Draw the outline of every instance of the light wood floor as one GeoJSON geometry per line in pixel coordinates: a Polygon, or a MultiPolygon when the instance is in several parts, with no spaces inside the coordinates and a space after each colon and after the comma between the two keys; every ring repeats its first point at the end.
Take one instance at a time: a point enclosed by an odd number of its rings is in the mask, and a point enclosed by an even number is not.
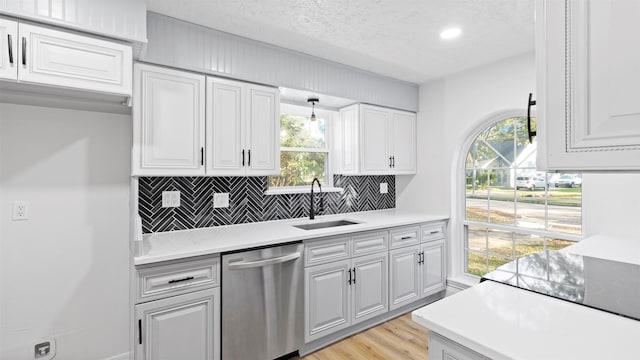
{"type": "Polygon", "coordinates": [[[428,359],[427,352],[427,330],[410,319],[412,314],[408,313],[331,345],[302,358],[293,358],[305,360],[329,360],[348,359],[355,360],[364,359],[368,360],[381,359],[428,359]]]}

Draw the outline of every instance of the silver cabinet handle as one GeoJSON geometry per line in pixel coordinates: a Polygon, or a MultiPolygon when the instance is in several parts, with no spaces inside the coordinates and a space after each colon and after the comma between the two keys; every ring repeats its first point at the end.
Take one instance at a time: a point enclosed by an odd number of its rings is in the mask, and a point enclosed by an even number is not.
{"type": "Polygon", "coordinates": [[[228,264],[228,269],[231,270],[245,269],[249,268],[262,267],[275,264],[282,263],[295,260],[301,257],[301,253],[299,252],[294,253],[275,258],[259,260],[255,261],[242,261],[232,262],[228,264]]]}
{"type": "Polygon", "coordinates": [[[8,50],[9,62],[10,64],[14,64],[13,55],[12,42],[12,38],[11,34],[9,34],[7,35],[8,43],[8,50]]]}
{"type": "Polygon", "coordinates": [[[26,66],[26,52],[27,42],[26,37],[22,37],[22,65],[25,66],[26,66]]]}

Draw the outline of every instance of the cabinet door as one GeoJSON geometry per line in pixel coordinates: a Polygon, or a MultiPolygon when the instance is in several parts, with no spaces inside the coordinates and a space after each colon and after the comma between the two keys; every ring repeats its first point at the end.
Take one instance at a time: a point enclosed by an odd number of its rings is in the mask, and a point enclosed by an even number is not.
{"type": "Polygon", "coordinates": [[[20,41],[18,42],[19,80],[28,82],[75,88],[130,96],[132,92],[132,51],[130,46],[94,38],[21,23],[19,27],[20,41]]]}
{"type": "Polygon", "coordinates": [[[200,360],[216,360],[220,358],[220,288],[214,288],[145,303],[135,306],[136,320],[138,324],[138,330],[135,341],[136,347],[135,360],[181,359],[200,360]]]}
{"type": "Polygon", "coordinates": [[[245,146],[247,153],[247,175],[279,175],[280,171],[280,126],[279,93],[278,89],[268,87],[253,85],[247,85],[248,107],[248,117],[245,123],[245,135],[247,140],[245,146]]]}
{"type": "Polygon", "coordinates": [[[444,240],[440,241],[436,241],[425,244],[422,245],[421,251],[423,255],[423,262],[420,267],[421,275],[421,296],[424,297],[445,289],[446,285],[445,272],[445,261],[444,240]]]}
{"type": "Polygon", "coordinates": [[[388,297],[388,253],[376,254],[354,258],[352,262],[353,275],[352,288],[352,325],[363,321],[384,313],[388,312],[388,297]]]}
{"type": "Polygon", "coordinates": [[[390,110],[365,105],[361,105],[360,121],[361,145],[361,174],[388,174],[391,170],[391,153],[389,145],[390,119],[390,110]]]}
{"type": "Polygon", "coordinates": [[[245,92],[245,84],[240,82],[225,80],[211,77],[207,77],[207,161],[207,174],[214,175],[243,175],[245,171],[246,159],[247,155],[242,143],[243,120],[244,116],[243,100],[245,92]]]}
{"type": "Polygon", "coordinates": [[[538,137],[538,168],[565,170],[640,170],[640,96],[640,47],[630,44],[637,44],[640,39],[640,3],[636,1],[568,1],[538,0],[536,12],[536,59],[538,79],[537,109],[539,118],[538,137]]]}
{"type": "Polygon", "coordinates": [[[353,105],[340,110],[340,119],[337,134],[336,132],[337,141],[337,147],[336,152],[338,153],[337,160],[338,163],[335,170],[336,173],[345,174],[358,174],[359,170],[359,143],[358,139],[359,127],[358,105],[353,105]]]}
{"type": "Polygon", "coordinates": [[[393,310],[420,298],[420,269],[418,263],[419,259],[420,245],[416,245],[389,251],[390,271],[390,310],[393,310]]]}
{"type": "Polygon", "coordinates": [[[350,266],[350,259],[311,267],[305,269],[305,342],[307,343],[350,326],[349,286],[348,282],[350,266]]]}
{"type": "Polygon", "coordinates": [[[135,99],[133,109],[133,148],[132,171],[133,175],[203,175],[204,124],[205,77],[200,75],[141,64],[135,64],[135,99]]]}
{"type": "Polygon", "coordinates": [[[413,113],[393,111],[391,116],[393,125],[392,134],[393,138],[392,145],[393,147],[392,172],[396,174],[416,174],[416,115],[413,113]]]}
{"type": "Polygon", "coordinates": [[[0,18],[0,78],[6,79],[17,80],[18,58],[18,26],[16,22],[0,18]]]}

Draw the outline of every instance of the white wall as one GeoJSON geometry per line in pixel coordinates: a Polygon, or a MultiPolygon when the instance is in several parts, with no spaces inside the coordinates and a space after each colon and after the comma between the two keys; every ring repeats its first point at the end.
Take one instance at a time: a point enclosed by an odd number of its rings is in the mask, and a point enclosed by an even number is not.
{"type": "MultiPolygon", "coordinates": [[[[535,93],[535,70],[534,53],[528,53],[421,85],[420,90],[420,111],[418,115],[418,173],[413,176],[400,176],[396,177],[397,208],[401,209],[450,214],[452,227],[459,226],[461,219],[455,217],[455,208],[459,203],[453,195],[456,186],[464,184],[463,179],[454,184],[455,167],[460,166],[459,160],[460,152],[467,152],[461,145],[484,119],[497,112],[512,109],[519,109],[525,112],[529,91],[535,93]]],[[[638,237],[640,230],[640,174],[599,174],[583,174],[583,236],[599,234],[621,235],[638,237]]],[[[451,229],[453,249],[461,244],[461,232],[451,229]]],[[[456,259],[451,259],[455,266],[456,259]]]]}
{"type": "Polygon", "coordinates": [[[0,358],[14,360],[33,359],[33,345],[42,338],[55,337],[57,341],[57,359],[72,360],[104,359],[127,353],[129,344],[129,187],[131,136],[131,116],[0,103],[0,358]],[[29,219],[25,221],[11,221],[11,204],[13,200],[29,200],[29,219]]]}
{"type": "Polygon", "coordinates": [[[530,53],[501,61],[479,68],[467,71],[421,85],[418,119],[418,159],[417,174],[413,176],[400,176],[396,177],[397,207],[401,209],[426,211],[449,214],[451,210],[452,169],[458,160],[457,156],[462,144],[472,130],[482,119],[495,112],[508,109],[526,109],[529,91],[535,93],[535,69],[534,54],[530,53]]]}

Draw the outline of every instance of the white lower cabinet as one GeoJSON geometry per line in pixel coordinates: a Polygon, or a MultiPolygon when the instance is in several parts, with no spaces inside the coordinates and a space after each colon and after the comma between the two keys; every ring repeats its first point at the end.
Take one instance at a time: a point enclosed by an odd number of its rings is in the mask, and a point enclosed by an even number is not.
{"type": "Polygon", "coordinates": [[[432,331],[429,331],[428,347],[429,351],[429,359],[434,360],[490,360],[490,359],[460,344],[438,334],[432,331]]]}
{"type": "Polygon", "coordinates": [[[381,315],[408,305],[444,290],[446,285],[445,238],[446,220],[391,228],[314,240],[305,243],[305,340],[306,344],[369,320],[378,318],[382,319],[381,315]]]}
{"type": "Polygon", "coordinates": [[[390,269],[389,273],[390,279],[390,309],[393,310],[403,306],[421,298],[428,296],[445,289],[446,285],[445,272],[445,242],[442,238],[441,240],[401,248],[390,251],[390,269]]]}
{"type": "Polygon", "coordinates": [[[350,260],[345,260],[326,264],[318,265],[305,269],[305,321],[306,327],[305,342],[311,341],[350,326],[350,316],[349,295],[350,287],[348,282],[351,269],[350,260]]]}
{"type": "Polygon", "coordinates": [[[388,311],[388,292],[387,288],[388,284],[388,255],[386,252],[382,254],[375,254],[352,259],[352,275],[353,279],[351,284],[352,296],[351,305],[352,303],[351,319],[352,325],[356,324],[388,311]]]}
{"type": "Polygon", "coordinates": [[[173,261],[158,264],[142,265],[136,268],[136,299],[134,325],[135,360],[169,360],[178,359],[201,360],[220,360],[221,327],[220,258],[219,254],[195,259],[173,261]]]}
{"type": "Polygon", "coordinates": [[[422,259],[421,268],[421,296],[427,296],[439,291],[444,290],[446,286],[445,271],[445,242],[443,238],[442,240],[423,244],[421,246],[422,259]]]}
{"type": "Polygon", "coordinates": [[[305,322],[306,326],[305,343],[312,341],[384,313],[388,312],[388,270],[388,256],[386,252],[357,257],[352,259],[332,262],[305,268],[305,322]]]}
{"type": "Polygon", "coordinates": [[[415,245],[390,251],[390,306],[391,310],[395,309],[420,298],[420,273],[419,271],[420,245],[415,245]]]}
{"type": "Polygon", "coordinates": [[[136,342],[135,360],[155,360],[181,359],[200,360],[215,360],[220,359],[220,288],[212,288],[204,290],[136,305],[135,313],[138,324],[138,330],[136,342]]]}

